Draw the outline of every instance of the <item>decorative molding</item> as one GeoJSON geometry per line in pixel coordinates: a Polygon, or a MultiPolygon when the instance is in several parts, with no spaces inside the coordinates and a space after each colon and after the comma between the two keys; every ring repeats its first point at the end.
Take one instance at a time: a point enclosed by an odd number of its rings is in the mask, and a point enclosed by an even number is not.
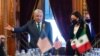
{"type": "Polygon", "coordinates": [[[73,11],[79,11],[83,16],[87,10],[86,0],[72,0],[72,3],[73,11]]]}

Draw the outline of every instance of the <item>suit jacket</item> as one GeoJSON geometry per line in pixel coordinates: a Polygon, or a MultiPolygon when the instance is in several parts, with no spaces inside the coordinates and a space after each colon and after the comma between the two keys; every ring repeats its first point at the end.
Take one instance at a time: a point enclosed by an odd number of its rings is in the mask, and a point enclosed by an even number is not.
{"type": "MultiPolygon", "coordinates": [[[[18,28],[14,28],[14,32],[16,33],[23,32],[28,32],[30,34],[31,38],[30,43],[29,44],[31,48],[37,48],[37,44],[39,37],[41,33],[38,31],[36,23],[34,20],[29,20],[31,21],[27,22],[28,23],[23,26],[18,28]]],[[[51,43],[52,43],[52,30],[51,26],[49,22],[44,21],[43,20],[42,25],[45,24],[45,28],[44,28],[48,38],[51,43]]]]}
{"type": "Polygon", "coordinates": [[[92,22],[90,22],[86,24],[88,25],[91,37],[92,42],[93,41],[95,37],[95,35],[96,35],[93,27],[92,22]],[[90,29],[91,27],[91,31],[90,29]]]}

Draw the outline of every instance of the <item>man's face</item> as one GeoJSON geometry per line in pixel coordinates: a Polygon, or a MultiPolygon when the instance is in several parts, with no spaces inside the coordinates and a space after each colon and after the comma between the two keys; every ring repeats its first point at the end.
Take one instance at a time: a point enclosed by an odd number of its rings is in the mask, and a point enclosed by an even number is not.
{"type": "Polygon", "coordinates": [[[85,15],[85,20],[88,19],[90,19],[90,15],[88,14],[85,15]]]}
{"type": "Polygon", "coordinates": [[[37,11],[39,12],[35,12],[33,16],[34,16],[34,20],[37,22],[41,22],[43,19],[43,12],[41,11],[37,11]]]}
{"type": "Polygon", "coordinates": [[[91,19],[89,14],[86,14],[84,19],[85,19],[86,22],[89,23],[91,22],[91,19]]]}

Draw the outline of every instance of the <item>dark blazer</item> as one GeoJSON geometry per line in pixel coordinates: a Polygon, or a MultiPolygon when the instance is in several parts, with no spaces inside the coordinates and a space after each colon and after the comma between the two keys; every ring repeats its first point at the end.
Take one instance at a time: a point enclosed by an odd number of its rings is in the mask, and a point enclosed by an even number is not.
{"type": "Polygon", "coordinates": [[[88,25],[91,37],[92,42],[94,40],[96,35],[94,30],[92,22],[90,22],[86,24],[88,25]],[[91,32],[90,30],[91,27],[91,32]],[[89,25],[90,23],[90,27],[89,25]]]}
{"type": "MultiPolygon", "coordinates": [[[[80,23],[80,26],[76,34],[76,37],[79,38],[81,34],[81,32],[82,32],[84,28],[84,24],[86,24],[86,33],[88,37],[90,42],[92,42],[90,32],[88,25],[85,23],[80,23]]],[[[71,25],[70,32],[70,38],[73,39],[74,35],[74,26],[76,25],[71,25]]]]}
{"type": "MultiPolygon", "coordinates": [[[[39,37],[41,33],[38,31],[36,23],[34,20],[29,20],[31,21],[27,22],[28,23],[23,26],[18,28],[14,28],[14,32],[16,33],[23,32],[28,32],[30,35],[31,36],[30,45],[31,48],[37,48],[37,44],[39,37]]],[[[44,28],[48,38],[52,44],[52,30],[51,26],[49,22],[44,21],[43,23],[42,21],[42,25],[45,24],[45,28],[44,28]]]]}

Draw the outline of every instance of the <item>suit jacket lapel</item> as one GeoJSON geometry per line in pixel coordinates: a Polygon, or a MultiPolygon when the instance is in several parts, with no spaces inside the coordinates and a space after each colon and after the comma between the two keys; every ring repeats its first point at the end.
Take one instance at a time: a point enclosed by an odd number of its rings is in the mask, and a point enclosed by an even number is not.
{"type": "Polygon", "coordinates": [[[74,25],[71,25],[70,30],[70,35],[72,40],[74,37],[74,32],[73,34],[74,30],[74,25]]]}

